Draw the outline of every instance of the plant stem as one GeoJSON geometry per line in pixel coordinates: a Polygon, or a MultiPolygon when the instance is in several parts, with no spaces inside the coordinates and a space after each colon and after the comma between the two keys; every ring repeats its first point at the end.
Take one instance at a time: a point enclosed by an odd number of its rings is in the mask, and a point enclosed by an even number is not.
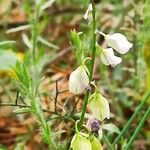
{"type": "MultiPolygon", "coordinates": [[[[150,67],[147,67],[147,91],[149,91],[150,89],[150,67]]],[[[150,97],[148,100],[148,104],[150,104],[150,97]]]]}
{"type": "Polygon", "coordinates": [[[150,90],[150,67],[147,67],[147,90],[150,90]]]}
{"type": "Polygon", "coordinates": [[[105,143],[106,143],[110,150],[114,150],[113,146],[112,145],[106,136],[103,135],[104,144],[105,143]]]}
{"type": "Polygon", "coordinates": [[[95,60],[96,46],[96,32],[95,34],[96,28],[96,23],[95,10],[94,1],[92,0],[92,5],[93,9],[92,13],[93,21],[93,28],[92,32],[93,36],[92,51],[91,67],[90,70],[90,80],[92,80],[93,74],[93,69],[95,60]]]}
{"type": "MultiPolygon", "coordinates": [[[[92,81],[93,75],[93,70],[95,58],[96,48],[96,36],[95,32],[96,28],[96,24],[95,9],[94,2],[93,0],[91,1],[93,10],[92,11],[93,25],[92,34],[93,32],[93,36],[92,51],[92,57],[90,67],[90,78],[89,76],[90,81],[92,81]]],[[[83,124],[84,120],[84,118],[88,102],[88,99],[90,94],[90,90],[88,90],[85,96],[84,100],[83,107],[81,115],[79,124],[78,129],[80,130],[83,124]]]]}
{"type": "Polygon", "coordinates": [[[85,114],[88,101],[88,99],[90,92],[88,90],[84,98],[83,108],[82,111],[79,124],[78,125],[78,126],[79,131],[82,127],[84,120],[84,118],[85,114]]]}
{"type": "Polygon", "coordinates": [[[140,122],[132,136],[127,144],[125,148],[125,150],[129,150],[129,149],[137,136],[138,136],[139,133],[141,128],[142,128],[146,120],[150,114],[150,106],[149,106],[145,114],[140,122]]]}
{"type": "Polygon", "coordinates": [[[56,145],[55,145],[53,140],[52,137],[52,133],[51,129],[49,125],[46,121],[46,119],[44,115],[44,113],[41,106],[40,98],[37,96],[38,92],[38,84],[34,81],[38,80],[36,78],[38,71],[37,73],[36,66],[36,48],[37,44],[38,30],[38,19],[39,15],[40,3],[37,5],[36,5],[34,17],[33,23],[32,34],[33,46],[32,51],[32,55],[33,69],[33,88],[31,88],[31,91],[28,97],[31,101],[31,108],[37,120],[38,120],[41,127],[42,137],[43,135],[43,140],[49,145],[49,149],[55,150],[56,149],[56,145]]]}
{"type": "Polygon", "coordinates": [[[38,23],[39,9],[40,6],[38,4],[35,9],[35,13],[33,23],[33,27],[32,31],[33,29],[32,34],[33,46],[32,50],[32,54],[33,64],[35,64],[36,60],[36,45],[37,39],[38,25],[37,27],[38,23]]]}
{"type": "Polygon", "coordinates": [[[124,127],[121,132],[116,138],[113,143],[113,145],[114,147],[116,143],[117,144],[123,135],[128,129],[130,125],[139,112],[143,107],[146,101],[148,100],[150,96],[150,92],[148,92],[144,97],[143,99],[136,109],[134,113],[128,121],[124,127]]]}
{"type": "Polygon", "coordinates": [[[52,134],[50,127],[46,121],[46,119],[43,112],[40,101],[40,99],[35,97],[31,94],[30,98],[31,102],[31,108],[33,111],[33,112],[40,124],[44,141],[48,144],[50,149],[55,150],[56,148],[54,143],[52,139],[52,135],[51,132],[52,134]]]}

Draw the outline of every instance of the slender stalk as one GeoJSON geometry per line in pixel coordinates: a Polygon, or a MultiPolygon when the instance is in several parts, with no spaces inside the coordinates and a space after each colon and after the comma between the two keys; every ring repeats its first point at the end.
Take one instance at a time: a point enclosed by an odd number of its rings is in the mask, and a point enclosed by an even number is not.
{"type": "Polygon", "coordinates": [[[147,67],[147,90],[150,90],[150,67],[147,67]]]}
{"type": "MultiPolygon", "coordinates": [[[[147,67],[147,91],[149,91],[150,89],[150,67],[147,67]]],[[[150,104],[150,97],[148,100],[148,104],[150,104]]]]}
{"type": "Polygon", "coordinates": [[[33,112],[33,113],[38,121],[41,127],[41,131],[43,138],[44,141],[49,145],[49,149],[55,150],[56,149],[56,145],[55,145],[53,140],[52,137],[52,133],[51,129],[49,125],[46,121],[43,110],[42,110],[40,98],[36,95],[38,95],[38,84],[34,81],[38,80],[36,78],[38,71],[37,73],[36,66],[36,48],[37,44],[38,30],[38,21],[39,15],[40,3],[37,5],[36,5],[34,17],[32,29],[32,39],[33,43],[32,54],[33,70],[33,88],[32,86],[31,91],[28,97],[31,101],[31,108],[33,112]]]}
{"type": "Polygon", "coordinates": [[[35,9],[35,13],[33,22],[33,26],[32,31],[33,29],[32,34],[32,38],[33,42],[32,53],[33,64],[35,64],[36,58],[36,47],[37,37],[38,27],[38,23],[39,9],[40,6],[38,4],[35,9]]]}
{"type": "Polygon", "coordinates": [[[128,121],[124,127],[121,132],[116,138],[113,143],[113,145],[114,147],[116,143],[117,144],[123,135],[128,129],[130,125],[139,112],[143,107],[146,101],[149,99],[150,95],[150,90],[145,96],[141,102],[136,109],[134,113],[128,121]]]}
{"type": "Polygon", "coordinates": [[[134,141],[135,139],[138,135],[146,120],[149,116],[150,114],[150,106],[149,106],[145,114],[140,122],[132,136],[126,146],[124,150],[129,150],[129,149],[134,141]]]}
{"type": "Polygon", "coordinates": [[[32,109],[34,114],[39,122],[41,126],[42,133],[44,141],[48,144],[50,149],[55,150],[56,148],[54,143],[52,139],[52,135],[51,132],[52,134],[50,127],[46,121],[46,119],[44,115],[43,111],[41,107],[40,99],[35,97],[34,97],[32,94],[30,98],[31,102],[31,109],[32,109]]]}
{"type": "Polygon", "coordinates": [[[93,28],[92,32],[93,36],[92,51],[91,67],[90,70],[90,80],[92,80],[93,74],[93,69],[95,60],[96,46],[96,32],[95,34],[96,28],[96,18],[95,14],[96,12],[94,4],[94,1],[92,0],[92,5],[93,9],[92,13],[93,21],[93,28]]]}
{"type": "Polygon", "coordinates": [[[109,150],[114,150],[113,146],[112,145],[106,136],[103,135],[103,139],[104,143],[106,143],[109,148],[109,150]]]}
{"type": "MultiPolygon", "coordinates": [[[[93,24],[92,34],[93,32],[93,36],[92,51],[92,57],[90,67],[90,78],[89,76],[90,81],[92,81],[93,75],[93,70],[95,58],[96,48],[96,36],[95,32],[96,28],[96,24],[95,9],[94,2],[93,0],[91,1],[93,9],[92,14],[93,22],[92,26],[93,24]]],[[[83,107],[80,119],[78,129],[79,127],[79,131],[80,130],[82,126],[84,121],[84,117],[85,115],[86,109],[88,102],[89,94],[90,96],[90,91],[88,90],[85,96],[84,100],[83,107]]]]}
{"type": "Polygon", "coordinates": [[[84,100],[83,107],[80,119],[78,126],[79,131],[80,130],[83,124],[84,120],[84,118],[85,114],[88,101],[88,99],[90,92],[88,90],[84,98],[84,100]]]}

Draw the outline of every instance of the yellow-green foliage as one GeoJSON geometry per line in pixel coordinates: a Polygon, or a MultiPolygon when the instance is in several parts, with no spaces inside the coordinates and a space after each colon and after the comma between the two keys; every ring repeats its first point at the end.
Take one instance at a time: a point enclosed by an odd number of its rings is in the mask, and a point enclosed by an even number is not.
{"type": "Polygon", "coordinates": [[[150,0],[146,0],[144,11],[144,22],[143,27],[143,31],[142,35],[143,33],[142,39],[143,37],[143,44],[144,56],[146,63],[148,66],[149,68],[150,66],[150,0]]]}
{"type": "Polygon", "coordinates": [[[150,88],[150,0],[146,0],[144,11],[144,19],[143,30],[142,35],[143,33],[142,39],[143,37],[143,51],[145,62],[147,66],[147,90],[149,90],[150,88]]]}
{"type": "Polygon", "coordinates": [[[149,42],[148,40],[145,44],[144,42],[144,50],[143,48],[144,52],[143,50],[144,54],[144,57],[147,67],[150,68],[150,40],[149,38],[149,42]]]}

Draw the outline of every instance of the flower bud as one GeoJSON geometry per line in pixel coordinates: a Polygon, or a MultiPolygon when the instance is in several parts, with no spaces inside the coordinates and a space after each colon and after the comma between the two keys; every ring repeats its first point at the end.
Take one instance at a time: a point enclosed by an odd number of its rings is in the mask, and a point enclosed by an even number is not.
{"type": "Polygon", "coordinates": [[[92,13],[93,7],[92,9],[92,5],[91,2],[88,6],[88,10],[87,8],[86,12],[84,16],[84,20],[85,19],[89,21],[89,24],[92,20],[92,13]]]}
{"type": "Polygon", "coordinates": [[[90,96],[88,101],[89,101],[88,105],[91,111],[95,117],[97,119],[101,121],[105,119],[105,118],[109,119],[110,117],[110,113],[109,104],[107,100],[105,100],[107,99],[103,97],[99,92],[96,92],[90,96]]]}
{"type": "Polygon", "coordinates": [[[98,131],[100,128],[100,121],[96,119],[96,118],[92,116],[92,117],[89,118],[86,124],[87,129],[88,129],[93,132],[98,132],[98,131]]]}
{"type": "Polygon", "coordinates": [[[70,74],[69,81],[69,90],[71,93],[78,94],[84,91],[89,85],[89,78],[87,73],[87,69],[85,65],[82,65],[80,66],[74,71],[70,74]]]}

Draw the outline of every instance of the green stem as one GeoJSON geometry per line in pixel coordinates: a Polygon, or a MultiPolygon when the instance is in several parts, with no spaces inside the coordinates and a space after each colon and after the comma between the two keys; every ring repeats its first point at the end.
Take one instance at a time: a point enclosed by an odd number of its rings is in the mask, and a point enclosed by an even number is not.
{"type": "Polygon", "coordinates": [[[93,19],[93,28],[92,32],[93,36],[92,52],[91,66],[90,71],[90,80],[92,80],[93,74],[93,69],[95,60],[96,46],[96,32],[95,34],[96,28],[96,18],[95,13],[96,9],[95,11],[94,1],[92,0],[92,5],[93,9],[92,13],[93,19]]]}
{"type": "Polygon", "coordinates": [[[52,135],[51,132],[52,134],[50,127],[46,121],[43,111],[41,107],[40,99],[39,98],[35,98],[32,94],[30,97],[31,103],[31,107],[33,111],[33,112],[40,124],[41,128],[44,141],[48,144],[50,149],[55,150],[56,148],[54,143],[52,139],[52,135]]]}
{"type": "MultiPolygon", "coordinates": [[[[91,1],[93,9],[92,13],[93,23],[93,31],[92,29],[93,36],[92,51],[92,57],[90,67],[90,78],[89,76],[90,81],[92,81],[93,75],[93,70],[95,58],[96,48],[96,33],[95,35],[96,28],[96,24],[95,9],[94,2],[93,0],[91,1]]],[[[80,130],[82,126],[84,121],[84,117],[85,115],[86,109],[88,102],[89,94],[90,96],[90,91],[88,90],[85,96],[84,100],[83,107],[80,119],[79,126],[78,125],[79,130],[80,130]]]]}
{"type": "Polygon", "coordinates": [[[129,150],[129,149],[134,141],[135,139],[138,135],[146,120],[149,116],[150,114],[150,106],[149,106],[145,114],[137,127],[134,133],[127,144],[125,148],[125,150],[129,150]]]}
{"type": "Polygon", "coordinates": [[[33,28],[32,37],[33,43],[32,54],[33,64],[35,64],[36,60],[36,47],[37,39],[38,25],[39,9],[40,5],[39,7],[39,5],[37,6],[36,6],[34,18],[33,23],[33,28]]]}
{"type": "Polygon", "coordinates": [[[147,67],[147,90],[150,90],[150,67],[147,67]]]}
{"type": "MultiPolygon", "coordinates": [[[[40,126],[41,126],[41,130],[43,138],[44,141],[49,145],[49,149],[55,150],[56,148],[56,147],[53,140],[52,139],[52,133],[51,129],[49,125],[46,121],[46,119],[44,115],[44,113],[42,109],[41,104],[39,97],[37,97],[37,87],[34,85],[39,85],[34,83],[35,81],[35,80],[33,80],[33,84],[35,87],[35,89],[34,87],[29,95],[29,99],[31,100],[31,109],[32,109],[35,116],[39,122],[40,126]],[[33,91],[35,90],[36,92],[33,91]]],[[[33,73],[34,74],[33,78],[34,79],[35,79],[36,75],[35,74],[37,74],[36,65],[35,67],[36,63],[36,48],[38,33],[38,21],[40,5],[39,3],[38,5],[36,5],[34,18],[33,22],[32,35],[33,44],[32,53],[32,59],[34,68],[33,73]]]]}
{"type": "Polygon", "coordinates": [[[84,118],[85,114],[88,101],[88,99],[90,92],[88,90],[84,98],[83,108],[82,111],[79,124],[78,125],[78,129],[80,130],[83,124],[84,120],[84,118]]]}
{"type": "Polygon", "coordinates": [[[148,92],[143,99],[136,109],[134,113],[128,121],[124,127],[121,132],[116,138],[113,143],[113,145],[114,147],[116,143],[117,144],[123,135],[128,129],[130,125],[134,119],[137,115],[138,113],[143,107],[145,103],[148,99],[150,96],[150,92],[148,92]]]}
{"type": "Polygon", "coordinates": [[[113,146],[112,145],[108,139],[104,134],[103,137],[104,143],[106,143],[109,148],[109,150],[114,150],[113,146]]]}

